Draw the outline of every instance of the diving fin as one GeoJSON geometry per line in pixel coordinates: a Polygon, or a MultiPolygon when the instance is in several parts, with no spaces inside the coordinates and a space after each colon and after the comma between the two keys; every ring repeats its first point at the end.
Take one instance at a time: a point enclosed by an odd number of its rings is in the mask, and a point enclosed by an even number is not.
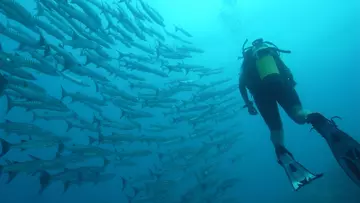
{"type": "Polygon", "coordinates": [[[307,122],[312,124],[313,128],[326,140],[334,156],[338,163],[353,182],[360,187],[360,144],[354,139],[346,133],[339,129],[336,124],[332,119],[329,120],[322,115],[318,113],[314,113],[309,115],[308,114],[307,122]]]}
{"type": "Polygon", "coordinates": [[[279,147],[276,151],[276,152],[278,159],[278,163],[283,167],[294,190],[297,191],[314,180],[323,176],[323,174],[313,174],[302,165],[296,161],[291,153],[287,151],[284,147],[279,147]]]}

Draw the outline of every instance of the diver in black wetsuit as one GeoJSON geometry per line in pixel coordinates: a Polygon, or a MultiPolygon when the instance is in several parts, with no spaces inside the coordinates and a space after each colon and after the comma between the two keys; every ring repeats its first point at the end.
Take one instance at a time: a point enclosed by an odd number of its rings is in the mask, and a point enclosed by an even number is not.
{"type": "Polygon", "coordinates": [[[284,141],[284,134],[278,106],[279,103],[292,120],[299,124],[306,124],[307,115],[311,113],[303,108],[298,95],[295,89],[296,83],[291,72],[280,58],[280,52],[284,52],[289,53],[289,51],[284,51],[280,50],[273,44],[269,42],[264,42],[261,38],[253,42],[251,47],[244,49],[243,55],[244,57],[241,74],[239,80],[239,88],[241,95],[245,102],[245,106],[251,115],[257,115],[258,113],[253,104],[249,99],[247,89],[249,90],[252,95],[257,108],[268,127],[269,127],[271,140],[274,146],[278,161],[285,169],[290,179],[292,174],[292,167],[298,168],[298,172],[301,167],[303,175],[297,180],[291,180],[295,191],[302,186],[301,181],[308,178],[308,182],[318,177],[307,170],[295,161],[291,153],[285,148],[284,141]]]}
{"type": "Polygon", "coordinates": [[[285,170],[288,177],[294,189],[296,190],[323,175],[316,175],[312,173],[295,160],[293,156],[286,148],[284,144],[284,134],[278,106],[279,103],[292,120],[299,124],[311,123],[314,129],[318,132],[326,139],[335,157],[343,169],[354,182],[360,186],[360,144],[338,128],[333,120],[329,120],[319,113],[312,113],[303,108],[298,95],[295,89],[296,83],[290,70],[285,64],[280,57],[280,53],[292,53],[289,51],[281,50],[275,45],[262,39],[256,39],[251,46],[245,49],[246,41],[243,46],[243,57],[244,59],[239,80],[239,88],[241,95],[245,102],[245,106],[251,115],[257,115],[258,113],[253,103],[249,99],[247,89],[252,95],[257,108],[270,130],[271,140],[274,146],[278,162],[285,170]]]}

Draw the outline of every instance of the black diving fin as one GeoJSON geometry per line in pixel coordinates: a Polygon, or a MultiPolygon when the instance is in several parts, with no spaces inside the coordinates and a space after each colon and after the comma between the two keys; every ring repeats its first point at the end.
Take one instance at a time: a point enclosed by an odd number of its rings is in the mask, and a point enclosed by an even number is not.
{"type": "Polygon", "coordinates": [[[280,147],[279,150],[277,148],[276,152],[278,159],[278,163],[283,167],[294,190],[297,191],[314,180],[323,176],[323,174],[314,174],[312,173],[302,165],[294,159],[293,155],[289,152],[283,147],[280,147]]]}
{"type": "Polygon", "coordinates": [[[333,154],[338,163],[353,182],[360,187],[360,144],[354,139],[346,133],[339,129],[336,124],[332,119],[329,120],[322,115],[318,113],[314,113],[309,115],[308,114],[307,122],[312,124],[313,128],[326,140],[333,154]]]}

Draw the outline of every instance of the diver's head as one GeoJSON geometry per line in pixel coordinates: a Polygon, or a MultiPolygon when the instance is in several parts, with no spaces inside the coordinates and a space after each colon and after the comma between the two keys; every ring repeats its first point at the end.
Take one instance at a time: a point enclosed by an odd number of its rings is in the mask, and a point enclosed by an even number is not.
{"type": "Polygon", "coordinates": [[[259,38],[255,40],[252,42],[253,47],[254,46],[258,46],[260,45],[264,42],[263,38],[259,38]]]}

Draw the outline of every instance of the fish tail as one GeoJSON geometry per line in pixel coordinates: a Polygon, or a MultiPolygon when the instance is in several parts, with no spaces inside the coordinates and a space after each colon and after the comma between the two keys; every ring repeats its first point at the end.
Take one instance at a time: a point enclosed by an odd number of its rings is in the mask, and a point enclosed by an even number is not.
{"type": "Polygon", "coordinates": [[[2,165],[0,165],[0,179],[1,177],[3,172],[4,166],[2,165]]]}
{"type": "Polygon", "coordinates": [[[87,50],[88,49],[84,48],[82,50],[81,48],[80,56],[84,56],[84,54],[87,50]]]}
{"type": "Polygon", "coordinates": [[[120,118],[121,119],[126,116],[126,115],[125,111],[121,109],[121,113],[120,118]]]}
{"type": "Polygon", "coordinates": [[[14,103],[13,105],[12,100],[10,96],[9,95],[5,95],[7,102],[7,106],[6,113],[10,113],[8,112],[14,107],[14,103]]]}
{"type": "Polygon", "coordinates": [[[179,27],[178,27],[175,25],[174,24],[175,32],[179,31],[179,27]]]}
{"type": "Polygon", "coordinates": [[[101,120],[99,118],[98,119],[94,113],[93,123],[92,121],[92,123],[97,125],[97,128],[99,128],[101,124],[101,120]]]}
{"type": "Polygon", "coordinates": [[[71,122],[70,121],[66,121],[67,125],[67,127],[66,132],[68,132],[71,128],[72,130],[73,126],[71,122]]]}
{"type": "Polygon", "coordinates": [[[119,53],[118,59],[121,59],[126,55],[122,53],[118,50],[117,49],[118,55],[119,53]]]}
{"type": "MultiPolygon", "coordinates": [[[[96,139],[90,136],[88,136],[89,140],[89,145],[92,145],[95,141],[96,143],[96,139]]],[[[100,143],[100,139],[99,137],[99,141],[100,143]]],[[[100,135],[99,136],[100,138],[100,135]]]]}
{"type": "Polygon", "coordinates": [[[41,33],[40,35],[39,42],[39,46],[43,46],[47,45],[47,43],[43,35],[41,33]]]}
{"type": "Polygon", "coordinates": [[[87,65],[91,63],[91,62],[88,56],[86,56],[86,60],[84,65],[87,65]]]}
{"type": "Polygon", "coordinates": [[[64,88],[63,87],[62,85],[61,87],[61,100],[65,98],[64,97],[68,96],[67,95],[67,94],[64,88]]]}
{"type": "Polygon", "coordinates": [[[99,89],[99,84],[98,83],[94,81],[94,85],[95,85],[96,92],[97,92],[101,91],[99,89]]]}
{"type": "Polygon", "coordinates": [[[110,164],[110,160],[104,157],[103,169],[104,168],[105,168],[110,164]]]}
{"type": "Polygon", "coordinates": [[[155,91],[156,96],[158,96],[160,92],[160,89],[158,87],[155,91]]]}
{"type": "Polygon", "coordinates": [[[62,142],[61,141],[58,145],[57,155],[58,154],[60,154],[64,151],[65,147],[64,143],[62,142]]]}
{"type": "Polygon", "coordinates": [[[148,170],[150,174],[150,176],[155,176],[155,175],[151,169],[149,167],[148,170]]]}
{"type": "Polygon", "coordinates": [[[159,45],[155,48],[156,52],[156,59],[159,59],[160,57],[160,45],[159,45]]]}
{"type": "Polygon", "coordinates": [[[1,138],[0,139],[0,143],[2,147],[2,150],[0,156],[1,157],[7,154],[11,148],[12,144],[1,138]]]}
{"type": "Polygon", "coordinates": [[[44,53],[44,57],[46,57],[50,55],[51,50],[49,45],[45,45],[44,53]]]}
{"type": "Polygon", "coordinates": [[[121,178],[122,182],[122,186],[121,191],[124,191],[127,186],[127,184],[128,184],[126,179],[122,177],[121,178]]]}
{"type": "Polygon", "coordinates": [[[127,200],[128,198],[128,203],[132,203],[133,199],[135,198],[135,196],[131,196],[127,194],[126,193],[127,200]]]}
{"type": "Polygon", "coordinates": [[[67,192],[71,184],[71,182],[69,181],[65,181],[64,184],[63,194],[67,192]]]}
{"type": "Polygon", "coordinates": [[[40,3],[40,0],[36,0],[36,7],[37,13],[36,11],[36,16],[43,16],[44,12],[44,10],[40,3]]]}
{"type": "Polygon", "coordinates": [[[51,181],[51,176],[48,172],[44,171],[41,171],[40,174],[40,189],[38,193],[40,195],[42,194],[44,190],[48,187],[51,181]]]}
{"type": "MultiPolygon", "coordinates": [[[[161,163],[163,159],[165,155],[165,154],[160,152],[160,153],[157,154],[157,155],[159,159],[161,163]]],[[[158,144],[158,143],[157,142],[157,144],[158,144]]],[[[158,146],[159,148],[159,145],[158,146]]]]}
{"type": "Polygon", "coordinates": [[[16,177],[18,173],[16,172],[8,172],[8,181],[7,179],[6,184],[10,184],[8,183],[12,182],[12,180],[16,177]]]}

